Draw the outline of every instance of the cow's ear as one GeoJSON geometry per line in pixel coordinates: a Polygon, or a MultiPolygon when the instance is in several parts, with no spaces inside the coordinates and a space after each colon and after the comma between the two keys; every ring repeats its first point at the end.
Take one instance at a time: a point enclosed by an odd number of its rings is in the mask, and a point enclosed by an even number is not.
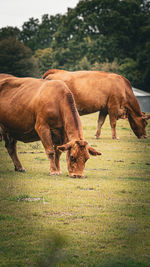
{"type": "Polygon", "coordinates": [[[150,120],[150,115],[145,114],[145,112],[142,112],[142,119],[148,120],[149,118],[150,120]]]}
{"type": "Polygon", "coordinates": [[[148,120],[150,119],[150,115],[148,115],[144,114],[146,115],[142,116],[143,119],[148,120]]]}
{"type": "Polygon", "coordinates": [[[97,150],[93,148],[90,146],[88,146],[89,153],[94,156],[101,155],[102,155],[102,153],[97,151],[97,150]]]}
{"type": "Polygon", "coordinates": [[[57,150],[61,151],[62,152],[63,152],[67,150],[71,149],[72,146],[72,142],[69,142],[65,144],[60,146],[57,146],[57,150]]]}

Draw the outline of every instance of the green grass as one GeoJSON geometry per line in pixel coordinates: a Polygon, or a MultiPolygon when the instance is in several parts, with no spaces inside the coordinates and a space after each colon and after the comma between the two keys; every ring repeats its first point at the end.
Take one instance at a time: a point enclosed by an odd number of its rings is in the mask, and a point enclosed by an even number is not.
{"type": "Polygon", "coordinates": [[[48,267],[52,266],[63,267],[76,267],[80,266],[91,267],[150,267],[150,261],[150,122],[147,128],[149,139],[139,140],[135,137],[126,120],[120,120],[117,124],[117,133],[121,140],[112,140],[110,127],[108,119],[102,130],[101,140],[95,140],[96,125],[98,113],[81,117],[85,138],[88,143],[104,154],[100,157],[91,157],[88,161],[84,171],[85,179],[71,179],[68,175],[64,153],[61,158],[62,176],[49,177],[49,162],[45,155],[44,150],[40,142],[25,144],[18,142],[18,152],[20,160],[26,169],[26,173],[16,173],[4,146],[4,142],[0,142],[0,267],[48,267]]]}

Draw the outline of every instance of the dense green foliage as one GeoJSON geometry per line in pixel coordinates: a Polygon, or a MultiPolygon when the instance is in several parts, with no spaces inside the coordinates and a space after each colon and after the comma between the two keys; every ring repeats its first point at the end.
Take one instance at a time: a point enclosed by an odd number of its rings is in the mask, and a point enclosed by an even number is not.
{"type": "MultiPolygon", "coordinates": [[[[63,15],[58,14],[54,17],[47,14],[42,16],[41,22],[37,19],[31,18],[24,23],[21,30],[11,27],[4,28],[0,29],[0,55],[5,55],[6,51],[2,50],[1,43],[6,38],[15,38],[32,50],[32,55],[31,60],[38,62],[38,66],[36,66],[36,76],[40,76],[45,71],[49,68],[59,68],[71,70],[86,69],[114,71],[123,75],[129,79],[134,87],[138,87],[144,90],[150,91],[150,5],[150,0],[80,0],[75,9],[68,9],[67,13],[63,15]],[[111,67],[115,64],[115,70],[111,67]]],[[[14,70],[8,66],[9,72],[14,73],[14,70]]],[[[35,75],[30,67],[30,76],[35,75]]],[[[23,76],[21,72],[19,76],[23,76]]]]}
{"type": "Polygon", "coordinates": [[[20,41],[13,37],[8,37],[10,38],[5,39],[0,42],[0,51],[2,51],[0,54],[0,72],[2,73],[6,73],[13,74],[13,75],[25,77],[26,76],[30,76],[31,73],[36,76],[36,72],[37,64],[36,60],[32,57],[32,53],[31,49],[27,47],[22,43],[20,41]]]}

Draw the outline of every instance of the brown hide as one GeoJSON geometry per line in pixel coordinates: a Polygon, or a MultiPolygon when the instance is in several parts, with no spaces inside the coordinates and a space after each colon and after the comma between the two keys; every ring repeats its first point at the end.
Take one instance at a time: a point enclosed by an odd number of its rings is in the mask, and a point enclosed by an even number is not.
{"type": "Polygon", "coordinates": [[[97,128],[96,137],[99,138],[101,132],[101,128],[106,118],[107,114],[109,114],[111,129],[112,127],[112,138],[117,140],[116,129],[116,122],[119,118],[123,118],[123,119],[128,117],[130,125],[133,131],[138,138],[146,138],[146,133],[145,128],[147,124],[146,119],[143,115],[140,109],[138,101],[134,95],[129,81],[122,76],[117,74],[98,71],[79,71],[71,72],[63,70],[50,69],[43,75],[43,79],[47,79],[52,80],[59,79],[64,81],[72,92],[74,96],[79,114],[82,115],[100,111],[98,120],[98,124],[97,128]]]}
{"type": "MultiPolygon", "coordinates": [[[[60,81],[49,81],[40,79],[28,78],[18,78],[11,75],[0,74],[0,139],[4,138],[5,145],[17,171],[24,171],[24,170],[17,156],[16,144],[17,140],[25,142],[31,142],[41,140],[45,149],[47,155],[50,161],[50,174],[53,175],[60,174],[60,168],[59,159],[62,151],[67,149],[67,162],[69,175],[75,177],[82,177],[86,160],[89,158],[89,153],[91,153],[92,149],[87,142],[83,140],[83,135],[81,122],[72,94],[64,82],[60,81]],[[74,161],[72,155],[76,156],[74,161]],[[64,145],[66,149],[62,149],[64,145]]],[[[95,150],[95,155],[99,155],[102,154],[95,150]]]]}

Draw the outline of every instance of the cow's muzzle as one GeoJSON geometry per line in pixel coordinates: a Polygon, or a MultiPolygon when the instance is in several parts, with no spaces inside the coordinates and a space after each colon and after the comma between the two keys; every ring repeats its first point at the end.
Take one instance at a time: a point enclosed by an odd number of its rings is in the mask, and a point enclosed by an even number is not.
{"type": "Polygon", "coordinates": [[[74,178],[83,178],[83,175],[79,174],[73,174],[75,173],[69,175],[71,176],[69,177],[74,178]]]}
{"type": "Polygon", "coordinates": [[[146,140],[147,136],[148,135],[142,135],[138,138],[140,139],[144,139],[145,138],[146,140]]]}

